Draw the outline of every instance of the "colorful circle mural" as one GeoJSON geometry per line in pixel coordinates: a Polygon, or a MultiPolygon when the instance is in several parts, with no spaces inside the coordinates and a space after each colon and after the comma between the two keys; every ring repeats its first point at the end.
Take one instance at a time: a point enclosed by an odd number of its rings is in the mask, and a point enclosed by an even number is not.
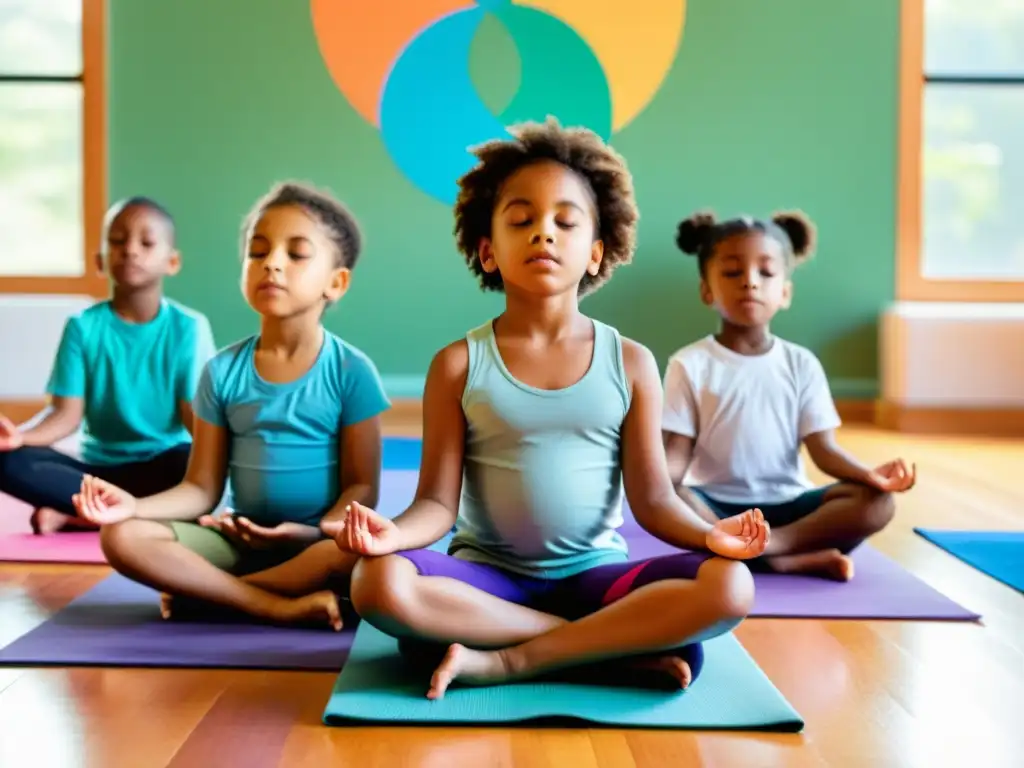
{"type": "Polygon", "coordinates": [[[361,117],[379,130],[385,147],[399,169],[423,192],[449,205],[456,198],[458,177],[471,168],[475,160],[466,149],[487,140],[507,135],[506,126],[525,120],[541,120],[552,114],[566,125],[584,125],[607,139],[630,123],[655,95],[675,59],[684,26],[686,0],[478,0],[311,0],[312,21],[321,54],[335,85],[361,117]],[[500,22],[518,50],[519,88],[497,114],[485,104],[470,75],[470,50],[487,16],[500,22]]]}

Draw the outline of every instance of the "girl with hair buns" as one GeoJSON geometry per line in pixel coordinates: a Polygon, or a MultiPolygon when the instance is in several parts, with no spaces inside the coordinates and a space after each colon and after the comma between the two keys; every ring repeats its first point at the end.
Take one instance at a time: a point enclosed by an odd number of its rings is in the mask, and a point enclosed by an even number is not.
{"type": "Polygon", "coordinates": [[[697,257],[701,300],[721,316],[720,330],[673,353],[664,377],[663,436],[671,477],[680,497],[711,523],[757,508],[771,527],[772,536],[762,556],[749,565],[781,573],[807,573],[843,581],[854,577],[850,551],[891,522],[894,512],[893,494],[911,489],[916,471],[898,459],[871,469],[837,445],[835,431],[841,424],[821,362],[810,350],[772,335],[769,326],[775,314],[791,305],[793,270],[813,253],[816,228],[802,212],[778,213],[767,221],[744,217],[719,222],[709,213],[698,213],[679,223],[676,242],[681,251],[697,257]],[[817,488],[806,477],[801,457],[802,444],[818,469],[836,481],[817,488]]]}

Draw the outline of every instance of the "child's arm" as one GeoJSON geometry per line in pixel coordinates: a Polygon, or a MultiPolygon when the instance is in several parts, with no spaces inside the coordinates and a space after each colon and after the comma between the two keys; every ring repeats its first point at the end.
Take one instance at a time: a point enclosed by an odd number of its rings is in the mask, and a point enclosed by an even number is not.
{"type": "Polygon", "coordinates": [[[135,516],[148,519],[169,520],[195,520],[213,510],[222,498],[226,482],[229,444],[228,430],[197,417],[194,422],[193,441],[185,477],[180,484],[159,494],[139,499],[136,504],[135,516]]]}
{"type": "Polygon", "coordinates": [[[837,480],[864,483],[870,483],[871,469],[862,463],[854,456],[841,447],[835,440],[835,430],[827,429],[804,436],[804,443],[814,464],[820,471],[837,480]]]}
{"type": "Polygon", "coordinates": [[[910,489],[916,483],[916,468],[913,464],[909,469],[902,459],[892,460],[872,470],[836,443],[834,430],[824,430],[805,436],[804,443],[813,462],[820,471],[838,480],[859,483],[870,486],[881,492],[902,492],[910,489]]]}
{"type": "Polygon", "coordinates": [[[22,446],[49,446],[67,437],[75,432],[81,423],[84,411],[84,401],[77,397],[53,397],[49,406],[31,419],[27,424],[39,418],[38,422],[29,427],[15,425],[10,419],[0,415],[0,450],[13,450],[22,446]]]}
{"type": "Polygon", "coordinates": [[[661,417],[662,439],[670,478],[676,493],[688,507],[694,510],[701,519],[713,526],[719,519],[696,494],[683,484],[692,460],[699,422],[698,402],[691,380],[683,363],[673,357],[668,363],[662,389],[662,413],[661,417]]]}
{"type": "Polygon", "coordinates": [[[695,441],[693,437],[669,431],[663,429],[662,436],[670,478],[677,495],[705,521],[712,525],[718,522],[718,518],[699,496],[691,491],[683,482],[690,464],[695,441]]]}
{"type": "Polygon", "coordinates": [[[47,391],[51,399],[50,407],[32,419],[42,417],[38,423],[26,428],[11,429],[14,425],[5,419],[0,419],[0,435],[6,433],[7,450],[23,446],[49,446],[74,433],[80,425],[84,415],[84,400],[86,392],[85,352],[83,346],[83,335],[79,319],[73,316],[65,324],[47,385],[47,391]]]}
{"type": "Polygon", "coordinates": [[[179,418],[182,424],[194,437],[196,426],[196,418],[192,405],[205,366],[217,353],[211,326],[206,316],[199,316],[196,321],[194,343],[182,344],[182,357],[180,361],[177,392],[179,418]]]}
{"type": "Polygon", "coordinates": [[[381,419],[379,414],[343,428],[341,432],[341,476],[340,480],[341,494],[337,502],[322,520],[328,524],[345,520],[350,504],[356,503],[372,509],[378,503],[383,449],[381,419]]]}
{"type": "Polygon", "coordinates": [[[344,522],[332,522],[324,525],[324,532],[334,538],[340,548],[360,554],[379,556],[397,551],[423,548],[437,542],[450,531],[456,519],[462,484],[465,431],[466,427],[461,401],[468,370],[468,348],[465,341],[459,341],[440,351],[432,362],[427,376],[423,400],[423,428],[424,438],[418,486],[414,500],[407,509],[392,521],[370,510],[355,504],[344,522]]]}
{"type": "Polygon", "coordinates": [[[177,486],[155,495],[138,499],[112,484],[91,476],[86,476],[81,492],[72,499],[80,515],[98,525],[111,524],[132,517],[160,520],[195,520],[212,511],[222,498],[226,483],[230,443],[230,436],[224,405],[219,392],[214,365],[214,360],[204,367],[196,394],[192,445],[185,477],[177,486]]]}
{"type": "Polygon", "coordinates": [[[752,512],[711,525],[680,499],[674,489],[661,439],[662,389],[656,361],[649,350],[635,342],[623,338],[623,357],[632,392],[631,403],[623,426],[622,445],[623,477],[627,498],[638,523],[655,537],[683,549],[698,550],[710,549],[725,556],[746,558],[760,556],[767,542],[767,527],[760,516],[752,512]]]}
{"type": "Polygon", "coordinates": [[[156,520],[196,520],[213,509],[222,497],[226,480],[229,436],[226,429],[197,418],[195,433],[185,477],[180,484],[156,495],[138,499],[122,489],[96,477],[87,475],[83,481],[81,492],[71,500],[82,517],[98,525],[113,524],[132,517],[156,520]]]}
{"type": "Polygon", "coordinates": [[[801,394],[799,433],[813,463],[823,473],[837,480],[865,484],[884,492],[893,492],[907,490],[914,484],[914,470],[908,470],[902,460],[892,461],[873,469],[861,462],[837,443],[835,433],[841,423],[823,367],[816,357],[808,357],[803,373],[805,380],[801,394]]]}

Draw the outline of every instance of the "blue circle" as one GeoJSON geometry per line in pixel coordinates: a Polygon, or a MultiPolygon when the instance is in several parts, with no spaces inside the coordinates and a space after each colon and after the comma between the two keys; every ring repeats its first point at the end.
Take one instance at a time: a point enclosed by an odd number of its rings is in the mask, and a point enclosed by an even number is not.
{"type": "Polygon", "coordinates": [[[450,206],[458,194],[457,180],[477,163],[469,148],[490,140],[508,137],[507,125],[529,120],[542,121],[550,115],[566,125],[585,126],[607,139],[611,131],[611,97],[607,79],[595,54],[569,26],[547,13],[509,4],[503,0],[481,0],[476,7],[445,16],[415,37],[398,58],[385,85],[380,108],[381,134],[386,148],[396,165],[413,184],[430,196],[450,206]],[[468,65],[471,43],[488,9],[504,23],[519,50],[523,76],[518,92],[500,116],[493,115],[483,103],[471,79],[468,65]]]}

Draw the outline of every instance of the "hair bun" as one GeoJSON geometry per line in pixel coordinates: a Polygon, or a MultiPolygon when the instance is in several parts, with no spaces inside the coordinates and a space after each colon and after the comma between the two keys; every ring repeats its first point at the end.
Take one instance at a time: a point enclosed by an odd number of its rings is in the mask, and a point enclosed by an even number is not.
{"type": "Polygon", "coordinates": [[[683,252],[692,255],[697,255],[706,242],[716,222],[714,215],[710,212],[698,212],[678,224],[676,240],[677,247],[683,252]]]}
{"type": "Polygon", "coordinates": [[[787,212],[779,212],[772,217],[773,222],[786,232],[790,240],[794,255],[798,260],[806,258],[814,249],[816,237],[816,228],[809,218],[801,211],[791,211],[787,212]]]}

